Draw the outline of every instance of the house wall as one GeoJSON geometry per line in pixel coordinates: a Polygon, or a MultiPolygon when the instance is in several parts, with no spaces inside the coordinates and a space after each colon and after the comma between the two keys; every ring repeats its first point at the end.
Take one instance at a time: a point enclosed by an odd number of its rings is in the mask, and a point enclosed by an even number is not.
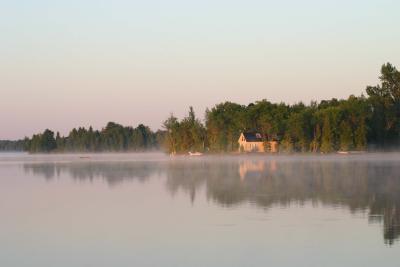
{"type": "Polygon", "coordinates": [[[279,149],[279,145],[277,141],[257,142],[247,142],[244,137],[242,133],[238,141],[239,145],[239,152],[264,152],[277,153],[279,149]],[[267,144],[267,148],[267,152],[265,148],[267,144]]]}
{"type": "Polygon", "coordinates": [[[265,152],[264,145],[264,143],[262,142],[248,142],[240,140],[239,143],[239,152],[241,147],[243,148],[244,152],[265,152]]]}

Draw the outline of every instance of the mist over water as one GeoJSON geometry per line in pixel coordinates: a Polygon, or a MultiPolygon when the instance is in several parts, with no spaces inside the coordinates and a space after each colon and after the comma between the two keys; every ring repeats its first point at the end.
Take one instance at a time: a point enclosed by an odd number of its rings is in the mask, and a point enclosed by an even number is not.
{"type": "Polygon", "coordinates": [[[335,156],[237,156],[169,157],[162,154],[150,153],[146,154],[86,154],[54,155],[0,154],[0,213],[4,219],[0,221],[0,266],[56,266],[79,266],[186,266],[264,266],[268,264],[278,266],[374,266],[384,262],[388,267],[398,264],[400,227],[400,153],[335,156]]]}

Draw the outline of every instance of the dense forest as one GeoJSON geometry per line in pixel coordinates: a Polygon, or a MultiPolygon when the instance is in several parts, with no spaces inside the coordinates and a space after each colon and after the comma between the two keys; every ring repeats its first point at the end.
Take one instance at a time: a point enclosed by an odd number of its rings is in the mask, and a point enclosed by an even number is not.
{"type": "Polygon", "coordinates": [[[24,140],[11,141],[9,140],[0,140],[0,151],[20,151],[24,150],[24,144],[25,144],[24,140]]]}
{"type": "Polygon", "coordinates": [[[167,131],[165,145],[168,152],[175,153],[182,153],[190,150],[220,152],[230,152],[238,150],[238,139],[241,132],[246,131],[254,131],[263,134],[266,140],[279,141],[281,152],[321,152],[328,153],[340,150],[385,150],[397,148],[400,142],[400,72],[388,62],[381,67],[380,85],[366,87],[366,95],[356,96],[352,95],[344,100],[335,99],[312,102],[308,105],[301,103],[290,105],[283,103],[272,103],[266,100],[257,101],[246,106],[230,102],[221,103],[206,111],[204,125],[196,118],[192,109],[190,109],[188,116],[180,121],[172,115],[164,122],[164,127],[167,131]]]}
{"type": "Polygon", "coordinates": [[[340,150],[346,151],[353,150],[382,150],[397,149],[400,144],[400,72],[388,62],[381,67],[380,84],[375,86],[367,86],[366,95],[356,96],[352,95],[345,99],[339,100],[334,98],[330,100],[314,101],[307,105],[301,102],[291,105],[283,103],[272,103],[264,99],[247,105],[228,102],[221,103],[206,111],[204,123],[196,117],[192,107],[186,117],[180,120],[172,115],[163,123],[163,130],[153,131],[148,127],[141,124],[135,128],[127,127],[111,122],[101,131],[83,128],[73,129],[68,136],[63,137],[49,130],[18,141],[0,141],[0,150],[25,150],[33,153],[38,152],[67,152],[142,151],[162,149],[169,153],[184,153],[188,151],[217,152],[229,152],[238,151],[238,139],[241,132],[246,131],[260,132],[267,140],[279,141],[280,152],[319,152],[328,153],[340,150]]]}
{"type": "Polygon", "coordinates": [[[71,131],[68,136],[62,137],[58,132],[56,135],[50,130],[46,129],[43,133],[34,135],[29,139],[24,140],[25,145],[24,149],[32,153],[43,152],[109,152],[132,151],[138,151],[158,150],[160,141],[162,138],[163,131],[159,131],[155,133],[150,130],[150,128],[141,124],[135,128],[123,126],[110,121],[101,131],[93,130],[91,126],[87,129],[82,127],[71,131]]]}

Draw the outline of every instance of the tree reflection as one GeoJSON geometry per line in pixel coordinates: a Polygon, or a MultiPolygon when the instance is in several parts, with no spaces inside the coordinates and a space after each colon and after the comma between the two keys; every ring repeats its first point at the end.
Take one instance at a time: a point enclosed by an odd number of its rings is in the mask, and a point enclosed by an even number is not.
{"type": "Polygon", "coordinates": [[[76,180],[87,180],[91,181],[99,178],[104,179],[111,187],[125,181],[134,179],[143,182],[147,180],[152,175],[156,174],[159,169],[159,162],[74,162],[72,163],[38,163],[24,164],[23,167],[25,172],[30,172],[34,174],[43,176],[49,181],[56,177],[60,177],[62,173],[67,173],[67,175],[76,180]]]}
{"type": "Polygon", "coordinates": [[[351,212],[364,211],[368,213],[370,223],[383,221],[384,240],[391,245],[400,235],[400,165],[396,162],[378,162],[367,160],[346,160],[328,159],[322,160],[313,158],[309,159],[305,158],[298,160],[271,158],[269,160],[259,159],[250,160],[241,158],[237,160],[214,160],[183,162],[177,162],[168,165],[167,174],[167,188],[174,192],[180,188],[184,191],[193,192],[201,185],[205,185],[207,197],[221,205],[228,206],[249,202],[266,209],[274,205],[290,206],[293,202],[302,204],[309,201],[331,206],[347,206],[351,212]]]}
{"type": "Polygon", "coordinates": [[[370,223],[383,222],[383,235],[386,243],[391,244],[400,237],[400,165],[398,161],[386,161],[364,160],[350,157],[345,159],[310,157],[291,158],[275,157],[266,158],[258,157],[252,158],[232,157],[228,158],[209,157],[202,159],[176,159],[168,161],[120,162],[41,163],[29,164],[24,164],[24,170],[51,179],[60,175],[65,172],[74,179],[78,180],[103,178],[112,186],[127,180],[145,181],[154,176],[159,175],[166,177],[166,188],[172,195],[180,190],[188,194],[193,203],[199,189],[204,187],[207,198],[223,206],[239,205],[243,203],[253,203],[257,206],[266,209],[274,205],[288,206],[292,204],[309,202],[332,206],[344,206],[354,213],[359,211],[367,212],[370,223]]]}

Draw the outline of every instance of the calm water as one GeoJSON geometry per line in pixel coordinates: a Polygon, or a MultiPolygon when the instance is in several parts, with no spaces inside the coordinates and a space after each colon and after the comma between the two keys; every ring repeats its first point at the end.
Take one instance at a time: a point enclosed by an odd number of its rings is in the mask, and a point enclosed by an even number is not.
{"type": "Polygon", "coordinates": [[[171,158],[158,154],[80,155],[52,155],[0,154],[0,266],[36,267],[73,266],[219,266],[400,266],[400,154],[346,156],[256,157],[237,157],[171,158]]]}

